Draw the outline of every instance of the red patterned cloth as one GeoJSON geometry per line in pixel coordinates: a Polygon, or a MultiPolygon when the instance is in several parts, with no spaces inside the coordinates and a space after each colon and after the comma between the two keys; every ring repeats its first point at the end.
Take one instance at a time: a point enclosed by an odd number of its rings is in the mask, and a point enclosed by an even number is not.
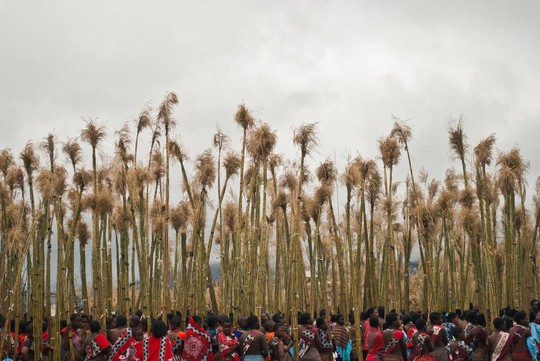
{"type": "Polygon", "coordinates": [[[121,335],[117,340],[110,351],[108,361],[120,361],[122,355],[127,351],[131,344],[135,342],[134,338],[132,336],[132,330],[128,327],[121,335]]]}
{"type": "Polygon", "coordinates": [[[221,332],[218,335],[219,348],[222,360],[226,360],[227,356],[231,356],[235,361],[240,361],[240,356],[235,350],[239,342],[235,335],[232,333],[228,336],[221,332]]]}
{"type": "Polygon", "coordinates": [[[186,329],[186,338],[182,355],[182,361],[213,361],[214,357],[211,346],[211,339],[209,334],[205,332],[203,328],[201,327],[190,317],[188,325],[186,329]]]}
{"type": "Polygon", "coordinates": [[[104,350],[110,346],[110,344],[106,337],[102,334],[98,334],[92,341],[91,343],[86,346],[86,351],[85,349],[86,356],[86,360],[90,360],[96,357],[104,350]]]}
{"type": "Polygon", "coordinates": [[[172,361],[173,358],[171,342],[167,336],[159,338],[151,335],[144,338],[142,341],[136,342],[131,346],[127,353],[128,355],[132,355],[132,358],[122,360],[129,361],[172,361]],[[134,355],[133,354],[133,349],[135,350],[134,355]]]}

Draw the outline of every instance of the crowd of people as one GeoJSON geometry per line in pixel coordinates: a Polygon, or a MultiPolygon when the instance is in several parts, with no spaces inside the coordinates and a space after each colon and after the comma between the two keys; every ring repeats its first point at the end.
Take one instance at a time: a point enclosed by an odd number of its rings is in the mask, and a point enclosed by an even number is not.
{"type": "MultiPolygon", "coordinates": [[[[68,322],[62,320],[61,349],[57,351],[51,347],[47,321],[42,321],[40,360],[50,360],[53,353],[60,352],[61,360],[82,361],[292,361],[297,351],[299,361],[356,361],[360,359],[368,361],[505,361],[509,360],[524,361],[540,360],[540,323],[539,300],[532,300],[530,313],[508,308],[501,310],[499,316],[492,321],[492,331],[488,330],[487,315],[474,310],[449,312],[390,312],[386,314],[384,307],[371,308],[362,313],[359,324],[355,325],[354,315],[349,313],[347,324],[343,315],[328,315],[322,310],[316,319],[309,313],[298,313],[298,341],[295,348],[294,335],[290,320],[281,313],[244,316],[239,316],[234,324],[231,316],[209,314],[204,318],[196,314],[184,318],[179,314],[171,314],[158,318],[145,318],[140,311],[128,317],[119,314],[106,320],[107,330],[102,330],[100,322],[85,314],[74,313],[68,322]]],[[[15,330],[15,322],[10,321],[11,331],[3,336],[3,360],[28,361],[35,360],[33,325],[32,320],[20,322],[18,336],[15,330]]],[[[3,331],[6,321],[0,317],[3,331]]]]}

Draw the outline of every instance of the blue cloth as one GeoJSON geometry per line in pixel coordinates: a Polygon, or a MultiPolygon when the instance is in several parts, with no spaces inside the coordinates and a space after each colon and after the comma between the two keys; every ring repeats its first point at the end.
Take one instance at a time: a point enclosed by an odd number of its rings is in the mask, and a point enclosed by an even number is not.
{"type": "Polygon", "coordinates": [[[347,347],[343,347],[338,345],[336,345],[336,350],[341,357],[342,361],[350,361],[351,359],[352,346],[352,342],[350,339],[347,344],[347,347]]]}
{"type": "Polygon", "coordinates": [[[243,357],[243,361],[264,361],[264,357],[261,355],[246,355],[243,357]]]}
{"type": "Polygon", "coordinates": [[[540,343],[540,325],[533,322],[532,321],[529,325],[531,332],[531,336],[527,338],[526,343],[527,341],[527,347],[533,359],[533,360],[537,360],[538,352],[537,343],[540,343]]]}

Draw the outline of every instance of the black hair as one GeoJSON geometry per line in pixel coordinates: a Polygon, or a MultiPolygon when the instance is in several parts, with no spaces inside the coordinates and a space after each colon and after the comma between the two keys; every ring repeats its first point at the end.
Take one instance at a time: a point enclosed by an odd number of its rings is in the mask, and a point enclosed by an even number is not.
{"type": "Polygon", "coordinates": [[[464,333],[464,331],[461,327],[457,326],[451,329],[451,333],[452,337],[457,338],[459,335],[464,333]]]}
{"type": "Polygon", "coordinates": [[[217,327],[218,323],[218,319],[217,317],[213,315],[208,315],[205,321],[209,329],[214,329],[217,327]]]}
{"type": "Polygon", "coordinates": [[[298,323],[302,325],[308,323],[311,317],[310,313],[306,313],[308,312],[304,313],[301,313],[298,317],[298,323]]]}
{"type": "Polygon", "coordinates": [[[481,326],[486,326],[486,319],[484,314],[482,313],[478,313],[476,317],[476,323],[481,326]]]}
{"type": "Polygon", "coordinates": [[[422,318],[420,313],[415,313],[417,312],[413,313],[412,312],[410,319],[411,317],[411,323],[412,321],[415,325],[417,320],[422,318]]]}
{"type": "Polygon", "coordinates": [[[48,327],[48,323],[46,321],[42,321],[42,332],[43,334],[46,330],[47,332],[48,327]]]}
{"type": "Polygon", "coordinates": [[[518,312],[514,315],[514,319],[516,323],[520,323],[518,322],[525,320],[527,315],[526,314],[525,312],[521,311],[519,312],[518,312]]]}
{"type": "Polygon", "coordinates": [[[509,330],[513,327],[514,322],[513,321],[510,317],[506,317],[504,318],[506,329],[509,330]]]}
{"type": "Polygon", "coordinates": [[[272,322],[273,320],[276,324],[281,323],[284,319],[284,315],[278,312],[279,313],[275,313],[272,317],[272,322]]]}
{"type": "Polygon", "coordinates": [[[177,315],[176,315],[172,317],[170,321],[170,327],[174,330],[175,330],[181,327],[182,320],[181,316],[177,315]]]}
{"type": "Polygon", "coordinates": [[[379,318],[376,316],[371,316],[369,320],[369,323],[371,327],[379,327],[379,318]]]}
{"type": "Polygon", "coordinates": [[[78,314],[72,314],[70,317],[70,322],[74,322],[76,319],[80,318],[80,315],[78,314]]]}
{"type": "Polygon", "coordinates": [[[151,334],[155,337],[160,338],[166,336],[168,332],[167,326],[166,325],[162,320],[158,319],[153,322],[151,326],[151,334]]]}
{"type": "Polygon", "coordinates": [[[376,309],[378,310],[379,317],[383,319],[385,318],[385,308],[384,306],[380,306],[376,309]]]}
{"type": "Polygon", "coordinates": [[[19,323],[19,328],[20,332],[22,332],[26,330],[27,323],[25,321],[21,320],[19,323]]]}
{"type": "Polygon", "coordinates": [[[330,319],[332,323],[337,322],[337,315],[333,314],[330,316],[330,319]]]}
{"type": "Polygon", "coordinates": [[[142,309],[141,311],[140,309],[136,311],[135,314],[137,316],[140,318],[141,318],[143,314],[142,309]]]}
{"type": "Polygon", "coordinates": [[[354,312],[351,310],[348,316],[349,318],[349,323],[352,325],[356,324],[355,323],[355,321],[354,312]]]}
{"type": "Polygon", "coordinates": [[[495,318],[493,321],[494,328],[500,330],[505,326],[505,320],[502,318],[495,318]]]}
{"type": "Polygon", "coordinates": [[[362,321],[366,321],[369,317],[367,312],[366,311],[362,311],[360,315],[360,320],[362,321]]]}
{"type": "Polygon", "coordinates": [[[13,318],[10,322],[10,326],[11,332],[15,332],[15,324],[16,324],[14,319],[13,318]]]}
{"type": "Polygon", "coordinates": [[[96,320],[93,320],[89,322],[90,331],[93,333],[98,333],[100,331],[101,327],[100,322],[96,320]]]}
{"type": "Polygon", "coordinates": [[[474,311],[470,311],[466,313],[465,318],[467,322],[474,324],[476,321],[476,313],[474,311]]]}
{"type": "Polygon", "coordinates": [[[321,309],[319,312],[319,317],[321,318],[325,318],[326,314],[326,310],[325,309],[321,309]]]}
{"type": "Polygon", "coordinates": [[[456,316],[457,318],[457,314],[453,312],[451,312],[446,315],[446,322],[451,322],[451,320],[455,318],[456,316]]]}
{"type": "Polygon", "coordinates": [[[194,322],[198,325],[202,327],[202,317],[201,317],[198,315],[193,315],[192,318],[194,322]]]}
{"type": "Polygon", "coordinates": [[[368,317],[368,318],[371,317],[371,316],[374,312],[375,308],[374,307],[370,307],[370,309],[369,307],[367,311],[368,317]]]}
{"type": "Polygon", "coordinates": [[[426,321],[422,318],[418,318],[415,323],[415,327],[419,330],[417,331],[421,331],[425,330],[426,325],[426,321]]]}
{"type": "Polygon", "coordinates": [[[125,327],[127,324],[127,319],[125,315],[118,315],[116,319],[116,326],[119,327],[125,327]]]}
{"type": "Polygon", "coordinates": [[[408,314],[402,314],[401,316],[403,324],[407,325],[408,324],[411,322],[411,316],[408,314]]]}
{"type": "Polygon", "coordinates": [[[429,316],[429,319],[432,324],[434,324],[440,317],[441,319],[441,313],[437,312],[431,312],[429,316]]]}
{"type": "Polygon", "coordinates": [[[316,327],[320,329],[323,325],[325,321],[325,318],[321,317],[320,317],[316,319],[316,327]]]}
{"type": "Polygon", "coordinates": [[[386,316],[386,324],[389,326],[394,324],[394,322],[398,320],[398,315],[396,313],[392,313],[392,312],[387,315],[386,316]]]}
{"type": "Polygon", "coordinates": [[[456,315],[460,318],[463,316],[463,313],[461,309],[457,308],[455,310],[456,315]]]}
{"type": "Polygon", "coordinates": [[[507,311],[506,315],[512,318],[514,318],[514,317],[518,312],[518,310],[514,308],[512,308],[507,311]]]}
{"type": "Polygon", "coordinates": [[[131,328],[139,326],[140,322],[140,318],[137,316],[130,316],[129,320],[130,326],[131,328]]]}
{"type": "Polygon", "coordinates": [[[32,334],[33,332],[33,325],[32,323],[28,323],[25,328],[25,332],[28,336],[28,334],[32,334]]]}
{"type": "Polygon", "coordinates": [[[256,327],[259,322],[259,318],[257,316],[253,315],[252,315],[248,317],[246,321],[246,326],[250,329],[252,329],[256,327]]]}

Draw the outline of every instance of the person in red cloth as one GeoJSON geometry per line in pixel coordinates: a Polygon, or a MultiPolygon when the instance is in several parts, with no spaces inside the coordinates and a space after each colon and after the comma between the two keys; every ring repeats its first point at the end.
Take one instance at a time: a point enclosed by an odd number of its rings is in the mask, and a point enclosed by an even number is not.
{"type": "Polygon", "coordinates": [[[383,331],[384,347],[384,357],[386,361],[406,361],[406,353],[407,347],[404,336],[404,332],[400,329],[401,325],[400,319],[396,313],[389,313],[386,317],[386,323],[389,328],[383,331]]]}
{"type": "Polygon", "coordinates": [[[370,329],[366,337],[367,344],[368,350],[366,361],[384,361],[384,347],[385,345],[383,335],[379,327],[379,319],[378,315],[374,315],[370,317],[369,322],[370,329]]]}
{"type": "MultiPolygon", "coordinates": [[[[135,341],[133,335],[132,328],[120,326],[123,327],[123,331],[121,332],[119,337],[112,335],[110,329],[108,336],[110,342],[111,338],[117,340],[113,343],[111,342],[112,346],[111,350],[108,356],[108,361],[120,361],[121,357],[135,341]]],[[[121,319],[121,320],[123,324],[123,319],[121,319]]],[[[131,326],[135,328],[135,325],[131,326]]]]}
{"type": "Polygon", "coordinates": [[[135,349],[135,355],[129,360],[136,361],[172,361],[173,359],[172,347],[168,334],[167,324],[160,320],[155,320],[152,324],[150,334],[144,337],[142,341],[136,342],[131,346],[127,353],[129,354],[131,349],[135,349]]]}
{"type": "Polygon", "coordinates": [[[84,339],[83,345],[83,349],[85,353],[87,361],[91,360],[98,361],[105,361],[109,352],[110,352],[111,348],[110,344],[107,338],[104,334],[100,333],[101,327],[99,321],[93,320],[89,322],[89,326],[91,334],[84,339]]]}
{"type": "Polygon", "coordinates": [[[232,321],[228,318],[222,322],[222,331],[218,335],[219,351],[220,349],[221,359],[224,361],[240,361],[240,357],[237,351],[238,340],[233,332],[232,321]]]}
{"type": "Polygon", "coordinates": [[[528,318],[526,313],[522,311],[515,314],[514,319],[516,325],[510,329],[510,333],[513,337],[512,350],[512,361],[531,361],[532,359],[527,347],[527,338],[531,335],[531,331],[529,327],[529,323],[528,318]]]}
{"type": "Polygon", "coordinates": [[[432,339],[430,335],[426,333],[426,321],[420,317],[415,323],[415,327],[417,328],[417,332],[412,336],[413,342],[413,347],[409,355],[408,360],[411,361],[436,361],[431,353],[434,349],[432,339]]]}
{"type": "Polygon", "coordinates": [[[210,335],[200,326],[202,319],[200,316],[195,315],[189,318],[188,325],[186,329],[186,337],[182,354],[182,361],[214,361],[214,356],[212,352],[210,335]]]}

